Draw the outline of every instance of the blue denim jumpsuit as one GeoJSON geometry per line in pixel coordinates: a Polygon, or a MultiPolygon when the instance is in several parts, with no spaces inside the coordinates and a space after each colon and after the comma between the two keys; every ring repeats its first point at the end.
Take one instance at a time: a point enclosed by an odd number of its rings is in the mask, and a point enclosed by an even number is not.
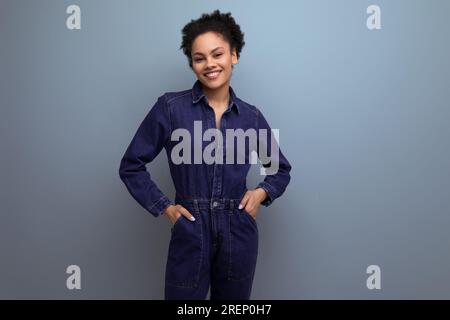
{"type": "MultiPolygon", "coordinates": [[[[193,222],[181,215],[172,227],[167,259],[165,281],[165,299],[205,299],[209,290],[211,300],[239,299],[250,299],[252,285],[258,253],[258,229],[256,220],[244,209],[238,209],[240,201],[247,190],[246,179],[251,164],[247,153],[244,163],[225,161],[226,129],[268,129],[267,141],[258,141],[258,145],[265,143],[270,161],[270,147],[274,140],[268,123],[258,108],[245,102],[237,97],[230,85],[230,104],[221,117],[220,128],[223,138],[223,151],[224,161],[211,163],[174,163],[171,157],[172,150],[180,141],[172,139],[172,132],[178,128],[187,129],[193,138],[191,144],[193,151],[195,143],[200,143],[203,151],[212,141],[199,141],[194,136],[194,121],[201,121],[201,140],[206,129],[216,129],[215,113],[203,92],[201,83],[198,79],[190,90],[175,92],[167,92],[159,97],[140,125],[125,153],[121,160],[119,172],[120,177],[135,200],[155,217],[160,216],[168,205],[181,204],[197,219],[193,222]],[[152,179],[145,165],[154,159],[164,147],[169,160],[169,166],[176,193],[174,202],[164,195],[152,179]]],[[[274,174],[268,175],[256,186],[263,188],[268,195],[261,205],[268,206],[284,192],[290,180],[290,164],[278,148],[278,171],[274,174]]],[[[255,151],[259,154],[259,146],[255,151]]]]}

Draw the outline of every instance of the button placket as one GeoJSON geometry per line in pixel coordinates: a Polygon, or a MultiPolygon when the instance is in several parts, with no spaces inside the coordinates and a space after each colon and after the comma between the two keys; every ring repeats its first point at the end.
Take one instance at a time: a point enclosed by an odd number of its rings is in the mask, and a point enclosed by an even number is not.
{"type": "MultiPolygon", "coordinates": [[[[222,192],[222,164],[220,163],[216,163],[215,161],[214,165],[213,176],[212,195],[211,199],[216,199],[220,197],[222,192]]],[[[224,132],[223,134],[226,124],[226,122],[222,115],[221,122],[221,126],[220,131],[222,138],[222,145],[220,146],[222,150],[222,157],[221,161],[223,162],[224,156],[224,145],[223,141],[224,137],[224,132]]]]}

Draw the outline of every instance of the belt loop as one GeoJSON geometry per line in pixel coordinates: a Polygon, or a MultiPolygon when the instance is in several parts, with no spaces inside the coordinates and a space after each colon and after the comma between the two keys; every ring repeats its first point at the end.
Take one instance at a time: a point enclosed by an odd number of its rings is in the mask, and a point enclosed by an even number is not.
{"type": "Polygon", "coordinates": [[[232,213],[234,210],[234,201],[232,198],[230,201],[230,209],[232,213]]]}
{"type": "Polygon", "coordinates": [[[201,212],[200,211],[199,208],[198,201],[197,199],[194,199],[194,208],[196,212],[197,213],[201,212]]]}

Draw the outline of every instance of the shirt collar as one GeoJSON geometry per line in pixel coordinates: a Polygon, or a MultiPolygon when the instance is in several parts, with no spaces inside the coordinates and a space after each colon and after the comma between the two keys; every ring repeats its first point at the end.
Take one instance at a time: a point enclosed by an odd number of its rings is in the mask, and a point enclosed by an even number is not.
{"type": "MultiPolygon", "coordinates": [[[[192,100],[193,104],[195,104],[199,102],[203,97],[206,97],[203,91],[201,82],[197,79],[192,88],[192,100]]],[[[240,113],[239,108],[237,101],[237,97],[234,91],[231,86],[229,86],[230,100],[230,104],[228,108],[233,108],[233,106],[238,114],[240,113]]]]}

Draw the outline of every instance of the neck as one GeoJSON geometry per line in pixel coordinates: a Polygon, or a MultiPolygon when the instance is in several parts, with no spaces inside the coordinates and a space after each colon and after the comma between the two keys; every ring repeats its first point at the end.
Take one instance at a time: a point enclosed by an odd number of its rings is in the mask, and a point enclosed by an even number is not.
{"type": "Polygon", "coordinates": [[[215,89],[211,89],[204,86],[203,87],[203,91],[206,96],[211,104],[228,107],[229,97],[229,84],[227,81],[225,84],[220,87],[215,89]]]}

